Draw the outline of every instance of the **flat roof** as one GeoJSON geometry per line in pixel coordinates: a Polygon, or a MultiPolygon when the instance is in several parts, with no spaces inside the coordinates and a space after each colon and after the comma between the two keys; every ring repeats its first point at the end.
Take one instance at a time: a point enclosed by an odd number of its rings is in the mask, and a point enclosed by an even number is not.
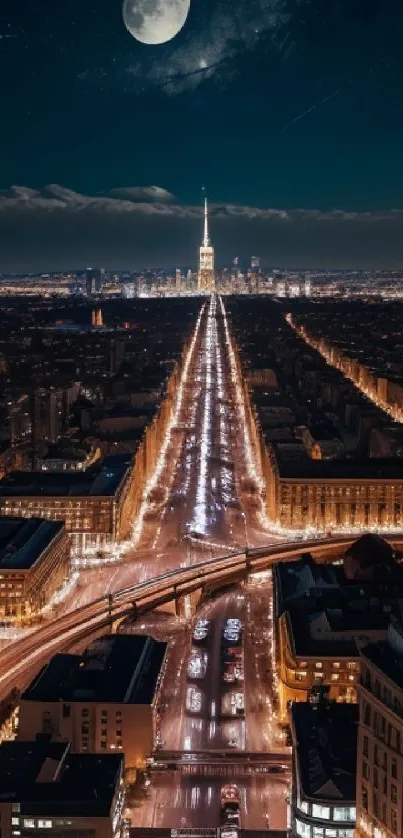
{"type": "Polygon", "coordinates": [[[302,793],[307,798],[333,802],[342,806],[348,803],[354,804],[356,797],[356,765],[357,737],[359,713],[357,705],[332,702],[326,703],[322,706],[315,706],[309,703],[294,702],[291,709],[294,738],[294,757],[296,761],[302,793]]]}
{"type": "Polygon", "coordinates": [[[123,754],[70,754],[70,743],[53,743],[46,737],[39,737],[33,742],[5,741],[0,745],[0,802],[11,801],[21,802],[21,815],[34,815],[43,817],[62,816],[93,817],[107,817],[110,813],[113,800],[120,778],[123,766],[123,754]]]}
{"type": "Polygon", "coordinates": [[[68,472],[60,473],[39,471],[35,472],[14,471],[5,476],[0,482],[0,497],[21,497],[32,496],[41,497],[114,496],[132,462],[132,454],[125,454],[119,457],[114,458],[116,462],[111,465],[106,459],[98,462],[84,472],[68,472]]]}
{"type": "Polygon", "coordinates": [[[347,459],[315,460],[306,455],[296,460],[289,460],[284,452],[275,443],[272,443],[275,455],[280,478],[327,480],[331,479],[348,480],[403,480],[403,458],[371,458],[364,460],[347,459]]]}
{"type": "Polygon", "coordinates": [[[64,527],[64,521],[49,521],[38,518],[27,518],[0,516],[0,570],[27,569],[33,566],[47,548],[64,527]]]}
{"type": "Polygon", "coordinates": [[[330,593],[334,588],[338,591],[340,587],[346,580],[344,570],[341,565],[327,564],[317,564],[310,554],[306,554],[293,561],[276,563],[274,567],[274,576],[278,614],[282,613],[290,604],[308,596],[313,589],[317,595],[323,589],[330,593]]]}
{"type": "Polygon", "coordinates": [[[56,459],[74,461],[80,461],[85,460],[95,447],[90,444],[83,442],[66,441],[49,444],[46,454],[40,457],[41,460],[49,460],[56,459]]]}
{"type": "Polygon", "coordinates": [[[22,695],[22,700],[33,701],[68,701],[141,704],[152,704],[158,679],[166,652],[167,644],[144,635],[106,635],[96,640],[82,655],[66,654],[57,654],[51,659],[34,679],[22,695]]]}
{"type": "Polygon", "coordinates": [[[328,604],[325,600],[315,608],[313,602],[309,611],[293,608],[286,612],[286,617],[289,634],[297,657],[350,657],[359,658],[357,642],[363,638],[367,638],[369,643],[373,631],[387,633],[390,616],[388,612],[380,610],[382,606],[380,602],[375,604],[379,607],[360,612],[354,612],[349,606],[348,602],[343,602],[335,591],[334,596],[335,601],[328,604]]]}

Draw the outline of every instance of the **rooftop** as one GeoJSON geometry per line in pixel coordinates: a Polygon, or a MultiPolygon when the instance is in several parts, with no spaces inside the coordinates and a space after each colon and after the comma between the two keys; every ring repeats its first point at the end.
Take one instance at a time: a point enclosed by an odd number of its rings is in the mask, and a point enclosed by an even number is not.
{"type": "Polygon", "coordinates": [[[154,698],[156,686],[165,654],[167,644],[142,635],[107,635],[95,641],[82,655],[66,654],[56,654],[34,679],[22,695],[22,700],[37,701],[74,701],[140,704],[151,704],[154,698]]]}
{"type": "Polygon", "coordinates": [[[309,703],[295,702],[292,706],[292,721],[295,752],[298,765],[302,793],[306,797],[320,801],[333,801],[343,804],[355,802],[356,792],[356,764],[358,709],[357,705],[332,703],[326,703],[317,707],[309,703]]]}
{"type": "Polygon", "coordinates": [[[0,516],[0,570],[19,569],[28,569],[33,566],[54,539],[64,527],[64,523],[60,521],[48,521],[37,518],[24,518],[0,516]]]}
{"type": "Polygon", "coordinates": [[[113,755],[71,754],[69,744],[52,742],[46,737],[39,737],[33,742],[7,741],[0,746],[0,801],[16,801],[21,803],[21,814],[27,815],[52,816],[106,817],[110,812],[113,800],[123,767],[123,755],[113,755]]]}
{"type": "Polygon", "coordinates": [[[331,479],[362,480],[403,480],[403,458],[369,458],[365,460],[351,459],[313,460],[307,455],[295,460],[287,458],[286,452],[274,443],[273,447],[280,477],[295,479],[310,479],[327,480],[331,479]]]}
{"type": "Polygon", "coordinates": [[[362,651],[362,656],[367,659],[372,663],[388,678],[399,687],[403,690],[403,656],[385,640],[380,643],[367,644],[362,651]]]}
{"type": "Polygon", "coordinates": [[[83,442],[77,443],[73,441],[63,441],[52,444],[49,444],[45,455],[41,456],[41,460],[53,460],[53,459],[78,462],[86,460],[93,450],[90,444],[83,442]]]}
{"type": "Polygon", "coordinates": [[[289,636],[297,657],[322,657],[359,658],[358,642],[369,642],[375,634],[377,641],[380,633],[382,637],[386,637],[390,614],[382,609],[382,604],[376,600],[367,610],[354,610],[354,604],[349,603],[335,604],[330,607],[318,605],[317,610],[305,611],[292,609],[286,613],[289,636]]]}
{"type": "Polygon", "coordinates": [[[128,469],[131,465],[131,455],[122,455],[118,458],[114,458],[115,464],[110,464],[104,460],[98,462],[84,472],[79,473],[75,472],[58,473],[50,472],[32,472],[14,471],[5,476],[0,482],[0,497],[12,497],[41,496],[45,497],[64,496],[113,496],[119,487],[128,469]]]}

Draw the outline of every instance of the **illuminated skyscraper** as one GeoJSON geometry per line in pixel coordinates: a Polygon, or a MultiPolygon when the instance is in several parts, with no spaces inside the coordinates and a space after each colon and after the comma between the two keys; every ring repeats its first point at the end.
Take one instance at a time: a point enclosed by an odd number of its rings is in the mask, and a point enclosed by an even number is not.
{"type": "Polygon", "coordinates": [[[205,198],[204,209],[204,234],[202,244],[199,250],[199,261],[198,284],[198,289],[199,293],[212,294],[215,290],[214,252],[215,251],[210,241],[208,227],[208,209],[207,198],[205,198]]]}

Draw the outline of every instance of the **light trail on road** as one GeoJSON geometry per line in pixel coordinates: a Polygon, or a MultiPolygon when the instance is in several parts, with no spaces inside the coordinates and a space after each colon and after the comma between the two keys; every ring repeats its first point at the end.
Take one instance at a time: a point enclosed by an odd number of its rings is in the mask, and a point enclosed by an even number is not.
{"type": "Polygon", "coordinates": [[[148,498],[153,489],[157,486],[163,471],[166,466],[166,459],[169,452],[171,440],[171,435],[174,427],[179,421],[185,389],[195,349],[199,335],[200,327],[205,306],[203,305],[199,314],[193,336],[184,361],[183,368],[175,399],[175,403],[158,457],[156,466],[144,489],[143,498],[138,515],[133,525],[131,546],[135,546],[139,541],[143,526],[144,518],[149,506],[148,498]]]}

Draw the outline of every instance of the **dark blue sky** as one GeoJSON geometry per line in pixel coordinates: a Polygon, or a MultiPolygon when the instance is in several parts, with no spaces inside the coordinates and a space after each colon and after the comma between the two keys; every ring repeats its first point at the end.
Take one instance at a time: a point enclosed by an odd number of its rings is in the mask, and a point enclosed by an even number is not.
{"type": "MultiPolygon", "coordinates": [[[[97,259],[96,247],[84,229],[96,230],[96,219],[104,212],[115,218],[110,225],[110,251],[101,258],[117,264],[122,232],[116,224],[116,208],[88,205],[88,196],[108,196],[112,188],[157,185],[174,194],[176,226],[165,229],[149,224],[149,254],[145,246],[140,257],[151,264],[156,234],[167,242],[159,257],[170,260],[181,256],[180,208],[199,203],[201,183],[206,183],[212,203],[252,208],[340,210],[359,213],[359,241],[363,240],[364,213],[371,213],[370,225],[373,232],[375,215],[402,207],[403,75],[403,2],[393,0],[192,0],[188,20],[178,37],[164,46],[148,47],[135,42],[123,26],[120,0],[8,0],[0,9],[1,114],[0,161],[0,270],[20,265],[47,268],[46,231],[60,242],[49,261],[49,268],[66,261],[65,236],[81,258],[97,259]],[[81,205],[89,224],[72,224],[72,197],[66,206],[47,202],[47,196],[30,201],[5,192],[14,184],[39,190],[54,182],[85,197],[81,205]],[[36,229],[36,249],[13,255],[14,240],[21,236],[30,242],[36,229]]],[[[374,236],[379,245],[367,264],[402,264],[400,219],[383,217],[374,236]]],[[[350,231],[340,237],[338,227],[336,239],[326,232],[327,248],[320,261],[365,264],[365,248],[350,231]]],[[[276,251],[276,261],[299,264],[302,257],[315,264],[315,236],[322,236],[323,223],[315,234],[310,217],[307,248],[289,254],[297,238],[284,236],[284,251],[276,251]]],[[[248,211],[236,245],[247,254],[256,244],[270,262],[270,246],[264,254],[265,240],[279,237],[272,231],[258,232],[248,211]]],[[[229,258],[231,234],[227,223],[222,260],[229,258]]],[[[130,252],[130,231],[124,256],[135,267],[140,256],[130,252]]],[[[190,233],[197,241],[198,218],[190,233]]],[[[139,212],[130,213],[135,229],[139,212]]],[[[330,216],[334,228],[341,220],[330,216]]],[[[101,229],[109,229],[103,215],[101,229]]]]}

